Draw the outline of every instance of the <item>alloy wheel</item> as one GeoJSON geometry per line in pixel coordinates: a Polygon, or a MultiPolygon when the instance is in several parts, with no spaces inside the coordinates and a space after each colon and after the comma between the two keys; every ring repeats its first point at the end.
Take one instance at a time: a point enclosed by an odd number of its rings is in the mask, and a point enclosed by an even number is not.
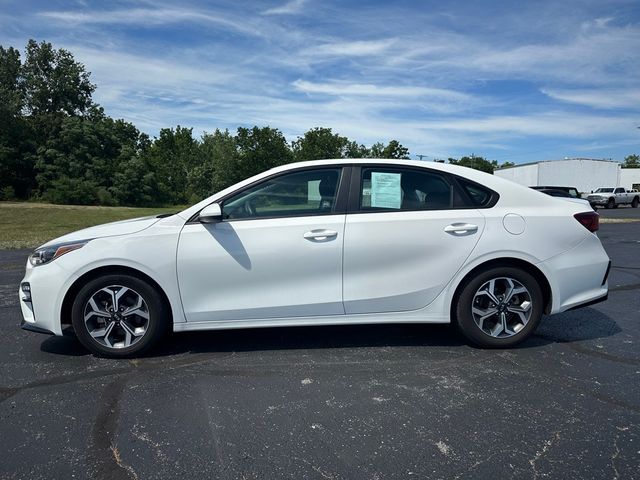
{"type": "Polygon", "coordinates": [[[524,285],[515,279],[507,277],[498,277],[485,282],[475,293],[472,304],[472,316],[478,328],[487,335],[496,338],[507,338],[515,335],[523,329],[530,320],[533,306],[530,293],[524,285]]]}
{"type": "Polygon", "coordinates": [[[87,331],[94,340],[105,347],[116,349],[126,348],[134,345],[142,339],[146,333],[149,325],[149,309],[143,297],[137,292],[131,288],[120,285],[110,285],[99,290],[92,295],[86,303],[83,311],[84,323],[87,331]]]}

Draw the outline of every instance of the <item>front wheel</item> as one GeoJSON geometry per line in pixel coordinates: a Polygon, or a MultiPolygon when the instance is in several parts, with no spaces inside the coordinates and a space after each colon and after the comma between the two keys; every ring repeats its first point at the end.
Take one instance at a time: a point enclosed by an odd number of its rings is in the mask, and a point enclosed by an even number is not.
{"type": "Polygon", "coordinates": [[[89,282],[78,292],[72,307],[72,323],[78,339],[88,350],[100,356],[116,358],[128,357],[139,354],[156,344],[167,330],[170,318],[167,307],[154,287],[139,278],[128,275],[105,275],[89,282]]]}
{"type": "Polygon", "coordinates": [[[640,201],[639,197],[634,197],[633,201],[632,201],[631,205],[633,208],[637,208],[640,202],[640,201]]]}
{"type": "Polygon", "coordinates": [[[454,322],[463,335],[472,343],[482,347],[495,348],[504,348],[513,346],[525,340],[536,328],[540,321],[543,311],[543,297],[541,288],[536,279],[526,271],[512,267],[495,267],[478,274],[464,285],[455,305],[455,315],[454,322]]]}
{"type": "Polygon", "coordinates": [[[615,205],[615,200],[612,198],[610,198],[607,203],[606,206],[607,209],[610,209],[615,208],[616,204],[615,205]]]}

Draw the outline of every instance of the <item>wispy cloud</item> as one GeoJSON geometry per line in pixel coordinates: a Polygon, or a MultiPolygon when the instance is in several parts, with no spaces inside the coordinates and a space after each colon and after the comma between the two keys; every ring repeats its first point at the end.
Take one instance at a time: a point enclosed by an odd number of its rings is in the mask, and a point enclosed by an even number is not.
{"type": "Polygon", "coordinates": [[[359,40],[346,42],[342,41],[322,44],[308,48],[304,53],[309,56],[364,56],[380,54],[388,50],[394,43],[395,39],[382,39],[380,40],[359,40]]]}
{"type": "Polygon", "coordinates": [[[257,31],[250,25],[238,18],[234,19],[224,13],[205,12],[194,9],[182,8],[129,8],[129,9],[90,11],[40,11],[39,16],[50,20],[73,24],[153,26],[182,23],[201,23],[213,25],[251,35],[258,35],[257,31]]]}
{"type": "Polygon", "coordinates": [[[565,102],[583,105],[596,108],[609,109],[621,108],[632,109],[637,109],[640,104],[640,89],[629,89],[622,88],[618,89],[542,89],[542,92],[554,99],[565,102]]]}
{"type": "Polygon", "coordinates": [[[309,93],[318,93],[339,96],[362,96],[385,97],[408,97],[415,98],[427,96],[459,101],[470,100],[472,96],[451,90],[416,86],[381,86],[373,84],[364,84],[341,82],[337,82],[315,83],[298,79],[291,84],[298,90],[309,93]]]}
{"type": "Polygon", "coordinates": [[[298,13],[306,2],[306,0],[292,0],[280,6],[267,9],[262,12],[263,15],[288,15],[298,13]]]}

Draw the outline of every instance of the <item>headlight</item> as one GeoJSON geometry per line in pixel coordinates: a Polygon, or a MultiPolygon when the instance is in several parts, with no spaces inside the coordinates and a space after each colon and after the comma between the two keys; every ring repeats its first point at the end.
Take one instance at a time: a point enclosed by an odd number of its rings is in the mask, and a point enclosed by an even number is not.
{"type": "Polygon", "coordinates": [[[29,261],[33,266],[37,266],[48,263],[66,253],[81,248],[91,240],[83,240],[80,241],[56,244],[35,250],[29,257],[29,261]]]}

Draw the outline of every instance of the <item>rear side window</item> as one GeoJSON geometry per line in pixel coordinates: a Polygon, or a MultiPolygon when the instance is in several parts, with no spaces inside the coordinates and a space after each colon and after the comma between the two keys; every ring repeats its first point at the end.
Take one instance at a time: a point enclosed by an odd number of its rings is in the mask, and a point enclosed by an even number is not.
{"type": "Polygon", "coordinates": [[[360,210],[365,211],[397,210],[402,211],[451,209],[453,202],[453,188],[444,176],[437,173],[425,172],[411,169],[393,168],[364,168],[362,171],[360,193],[360,210]]]}
{"type": "Polygon", "coordinates": [[[481,207],[486,207],[493,203],[494,195],[493,191],[474,182],[471,182],[461,177],[457,177],[457,180],[461,187],[465,192],[467,197],[471,203],[469,206],[467,201],[464,206],[481,207]]]}

